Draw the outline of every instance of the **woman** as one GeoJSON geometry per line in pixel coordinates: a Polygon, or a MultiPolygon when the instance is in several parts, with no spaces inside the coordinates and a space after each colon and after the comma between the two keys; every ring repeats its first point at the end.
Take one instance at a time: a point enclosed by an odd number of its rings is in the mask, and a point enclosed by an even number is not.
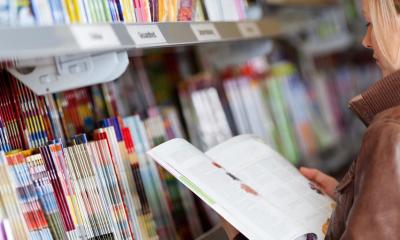
{"type": "MultiPolygon", "coordinates": [[[[373,50],[374,56],[384,78],[373,85],[365,92],[351,100],[349,104],[350,108],[367,127],[358,157],[352,164],[349,170],[340,183],[333,178],[315,169],[301,168],[301,173],[337,202],[337,206],[331,218],[326,238],[330,240],[381,240],[400,239],[400,0],[363,0],[363,14],[366,20],[367,32],[363,40],[363,46],[373,50]]],[[[241,234],[224,220],[223,225],[230,239],[245,239],[241,234]]]]}

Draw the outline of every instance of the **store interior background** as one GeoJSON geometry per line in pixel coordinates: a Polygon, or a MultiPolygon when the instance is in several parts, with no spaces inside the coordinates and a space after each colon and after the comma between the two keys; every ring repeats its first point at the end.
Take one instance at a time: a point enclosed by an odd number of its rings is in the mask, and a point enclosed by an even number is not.
{"type": "MultiPolygon", "coordinates": [[[[129,51],[130,63],[126,72],[116,80],[105,84],[109,95],[112,99],[108,117],[117,115],[124,116],[139,114],[143,119],[161,115],[176,114],[175,120],[181,127],[182,135],[203,151],[235,135],[248,133],[258,135],[271,145],[297,167],[304,166],[313,167],[340,179],[356,157],[365,127],[362,123],[348,108],[348,102],[381,77],[380,73],[372,57],[372,52],[361,45],[366,29],[361,10],[361,0],[251,0],[246,10],[247,19],[256,20],[268,17],[273,17],[287,23],[283,32],[274,37],[245,40],[132,50],[129,51]]],[[[225,239],[226,237],[218,222],[218,216],[214,215],[196,197],[196,204],[200,206],[202,226],[206,234],[198,238],[202,240],[225,239]]],[[[73,129],[65,132],[67,138],[79,133],[73,129]]],[[[153,138],[157,138],[158,130],[154,129],[153,138]]],[[[162,131],[160,136],[169,134],[162,131]]],[[[156,141],[167,140],[162,137],[156,141]]],[[[95,130],[90,128],[86,132],[95,130]]]]}

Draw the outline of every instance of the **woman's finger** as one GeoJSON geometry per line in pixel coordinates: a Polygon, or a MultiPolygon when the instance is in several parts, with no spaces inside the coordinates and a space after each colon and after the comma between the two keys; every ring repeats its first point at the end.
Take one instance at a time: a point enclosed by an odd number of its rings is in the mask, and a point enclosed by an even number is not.
{"type": "Polygon", "coordinates": [[[325,174],[320,171],[316,169],[307,168],[302,167],[300,170],[301,174],[306,177],[309,181],[313,182],[318,188],[333,198],[334,190],[338,184],[337,180],[330,176],[325,174]]]}
{"type": "Polygon", "coordinates": [[[307,178],[309,180],[314,182],[318,182],[315,180],[317,179],[318,171],[319,170],[309,168],[301,167],[300,170],[301,174],[307,178]]]}

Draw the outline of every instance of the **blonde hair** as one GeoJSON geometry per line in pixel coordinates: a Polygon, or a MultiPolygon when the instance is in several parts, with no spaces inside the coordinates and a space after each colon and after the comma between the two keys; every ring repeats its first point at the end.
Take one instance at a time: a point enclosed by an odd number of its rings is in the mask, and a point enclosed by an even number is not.
{"type": "Polygon", "coordinates": [[[392,65],[393,70],[400,70],[400,0],[370,0],[369,3],[371,18],[371,20],[374,26],[373,30],[378,46],[388,63],[392,65]],[[397,46],[394,51],[389,47],[394,44],[397,46]]]}

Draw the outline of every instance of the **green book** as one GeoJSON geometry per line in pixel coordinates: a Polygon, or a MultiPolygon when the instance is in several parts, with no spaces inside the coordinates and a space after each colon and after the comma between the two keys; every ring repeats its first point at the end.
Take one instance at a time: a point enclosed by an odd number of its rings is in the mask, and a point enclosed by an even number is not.
{"type": "Polygon", "coordinates": [[[280,64],[273,67],[273,77],[267,81],[267,86],[269,94],[269,98],[272,110],[273,116],[275,120],[277,128],[278,142],[278,149],[288,160],[294,164],[297,164],[299,160],[299,152],[292,129],[293,129],[293,125],[290,120],[285,99],[283,98],[283,94],[282,83],[281,78],[289,75],[294,72],[291,66],[287,64],[280,64]]]}

